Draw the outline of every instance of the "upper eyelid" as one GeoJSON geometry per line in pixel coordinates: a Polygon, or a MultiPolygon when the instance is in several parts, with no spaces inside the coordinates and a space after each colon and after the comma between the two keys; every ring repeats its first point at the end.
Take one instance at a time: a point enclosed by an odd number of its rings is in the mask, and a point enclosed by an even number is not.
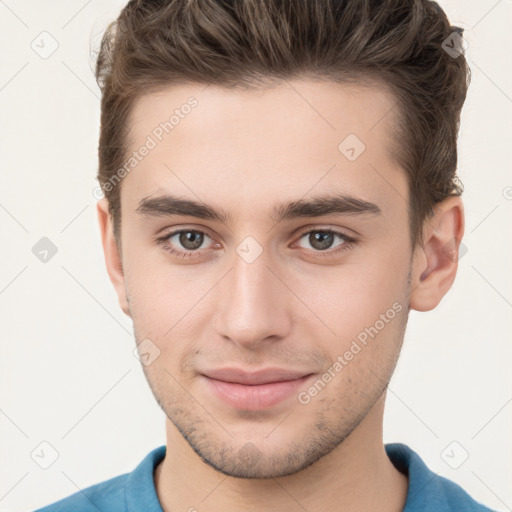
{"type": "MultiPolygon", "coordinates": [[[[161,240],[162,239],[168,239],[180,233],[190,231],[199,233],[203,234],[207,236],[211,239],[213,240],[214,238],[206,229],[202,228],[190,228],[184,227],[186,228],[173,229],[157,236],[157,239],[161,240]]],[[[161,230],[164,231],[166,230],[161,230]]]]}
{"type": "MultiPolygon", "coordinates": [[[[347,237],[354,238],[354,236],[346,233],[342,229],[338,228],[328,228],[321,226],[315,226],[309,227],[303,230],[300,228],[296,230],[292,233],[292,236],[303,236],[306,234],[316,231],[320,231],[331,232],[335,234],[343,235],[347,237]]],[[[168,238],[182,232],[191,231],[200,233],[206,235],[212,239],[214,238],[209,232],[201,228],[182,228],[178,229],[172,230],[165,234],[159,238],[168,238]]]]}
{"type": "MultiPolygon", "coordinates": [[[[298,228],[293,231],[291,236],[295,237],[299,235],[303,236],[303,235],[313,231],[324,231],[331,232],[347,236],[348,237],[355,238],[355,236],[347,233],[344,230],[354,232],[346,228],[326,227],[323,225],[313,225],[302,228],[298,228]]],[[[186,231],[192,231],[201,233],[206,235],[213,239],[214,238],[210,233],[207,228],[183,227],[176,229],[172,229],[167,233],[160,236],[165,237],[169,237],[181,232],[186,231]]]]}
{"type": "Polygon", "coordinates": [[[327,227],[319,225],[320,226],[310,226],[304,229],[305,230],[299,229],[297,230],[294,236],[302,236],[311,232],[320,231],[328,232],[336,234],[342,235],[348,238],[355,238],[355,236],[347,233],[343,228],[339,228],[327,227]]]}

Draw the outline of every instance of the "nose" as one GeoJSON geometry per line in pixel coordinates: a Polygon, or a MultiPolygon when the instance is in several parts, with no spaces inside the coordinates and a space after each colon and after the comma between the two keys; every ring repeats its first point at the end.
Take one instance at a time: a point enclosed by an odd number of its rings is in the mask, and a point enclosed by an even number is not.
{"type": "Polygon", "coordinates": [[[244,348],[254,349],[266,343],[273,343],[287,336],[291,328],[291,306],[290,293],[276,275],[279,271],[264,252],[256,260],[249,263],[235,253],[233,257],[233,265],[231,270],[216,289],[216,310],[213,323],[214,327],[219,335],[244,348]]]}

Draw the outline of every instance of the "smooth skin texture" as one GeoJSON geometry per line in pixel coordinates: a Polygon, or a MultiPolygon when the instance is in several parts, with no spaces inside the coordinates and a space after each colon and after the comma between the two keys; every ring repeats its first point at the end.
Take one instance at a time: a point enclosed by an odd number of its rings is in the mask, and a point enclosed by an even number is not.
{"type": "Polygon", "coordinates": [[[161,122],[194,95],[199,104],[122,180],[122,255],[118,252],[104,198],[97,205],[107,268],[123,311],[132,318],[137,344],[148,337],[162,352],[143,372],[166,417],[167,455],[155,473],[155,486],[164,510],[239,511],[357,511],[361,510],[402,511],[407,494],[407,478],[395,469],[384,451],[382,428],[386,390],[401,350],[409,309],[425,312],[436,307],[455,281],[459,243],[464,233],[463,203],[459,197],[450,197],[438,205],[435,216],[425,223],[424,248],[410,249],[406,174],[391,157],[389,136],[395,98],[385,89],[304,79],[253,91],[229,90],[211,85],[181,84],[140,98],[135,104],[131,126],[131,146],[135,151],[161,122]],[[308,404],[302,404],[295,395],[263,411],[247,411],[228,406],[212,394],[200,374],[208,369],[234,367],[250,371],[271,367],[300,370],[319,379],[365,328],[373,326],[396,302],[403,307],[308,404]],[[333,213],[274,221],[275,205],[344,193],[377,205],[382,213],[352,215],[333,213]],[[227,214],[219,220],[185,215],[144,215],[136,211],[143,200],[165,194],[197,202],[227,214]],[[337,148],[351,132],[365,143],[366,150],[352,163],[337,148]],[[263,251],[251,264],[246,262],[235,249],[250,235],[263,251]],[[186,253],[185,258],[170,253],[157,239],[165,236],[172,249],[186,253]],[[169,234],[179,229],[203,232],[187,238],[169,234]],[[354,238],[353,244],[338,235],[324,235],[328,229],[354,238]]]}

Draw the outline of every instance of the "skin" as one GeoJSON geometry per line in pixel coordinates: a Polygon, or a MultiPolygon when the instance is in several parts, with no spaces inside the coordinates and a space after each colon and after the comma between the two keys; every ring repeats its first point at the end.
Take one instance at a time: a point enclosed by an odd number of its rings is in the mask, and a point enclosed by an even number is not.
{"type": "MultiPolygon", "coordinates": [[[[144,371],[152,391],[166,415],[167,455],[153,476],[163,510],[244,511],[402,510],[406,500],[407,478],[393,467],[384,450],[382,428],[386,389],[400,353],[409,310],[426,311],[435,308],[455,280],[459,244],[464,232],[463,204],[459,197],[446,198],[425,225],[422,247],[411,248],[408,231],[406,174],[391,157],[389,136],[395,99],[384,89],[302,79],[255,91],[228,90],[210,85],[184,84],[138,99],[133,108],[130,139],[134,151],[168,114],[194,96],[199,104],[123,179],[121,191],[122,218],[121,255],[114,238],[105,198],[97,203],[107,269],[124,312],[132,318],[137,344],[149,337],[161,353],[144,371]],[[229,366],[251,370],[272,367],[300,370],[320,378],[366,327],[372,326],[395,302],[403,307],[322,390],[305,405],[295,396],[265,410],[252,412],[228,406],[214,397],[200,376],[201,370],[229,366]],[[345,215],[337,213],[274,222],[271,217],[273,205],[334,193],[344,193],[378,204],[381,215],[345,215]],[[170,193],[229,212],[227,222],[179,215],[150,217],[136,213],[142,199],[170,193]],[[176,229],[204,231],[207,235],[198,252],[183,258],[170,254],[154,239],[176,229]],[[329,249],[319,250],[308,235],[328,228],[357,238],[352,245],[335,236],[329,249]],[[353,132],[367,147],[353,163],[338,150],[339,143],[353,132]],[[249,264],[235,250],[247,236],[253,236],[263,251],[249,264]]],[[[176,250],[187,251],[176,236],[168,241],[176,250]]]]}

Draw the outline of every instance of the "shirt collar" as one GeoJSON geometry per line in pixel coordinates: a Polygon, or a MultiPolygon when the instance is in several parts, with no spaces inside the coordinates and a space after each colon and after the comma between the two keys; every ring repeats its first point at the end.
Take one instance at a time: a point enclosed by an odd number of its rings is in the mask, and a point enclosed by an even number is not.
{"type": "MultiPolygon", "coordinates": [[[[390,443],[385,445],[386,453],[396,469],[408,477],[408,488],[405,508],[402,512],[412,512],[423,508],[427,510],[431,502],[429,497],[436,486],[436,474],[429,469],[416,452],[402,443],[390,443]]],[[[166,446],[162,445],[149,453],[128,477],[126,484],[126,495],[127,511],[132,512],[143,510],[149,512],[163,512],[159,502],[154,483],[153,475],[157,465],[164,459],[166,452],[166,446]]]]}
{"type": "Polygon", "coordinates": [[[166,451],[166,446],[164,445],[152,450],[129,475],[126,482],[125,493],[127,512],[139,512],[143,510],[146,512],[163,512],[155,488],[153,475],[157,465],[164,459],[166,451]]]}
{"type": "Polygon", "coordinates": [[[434,510],[441,512],[445,509],[435,498],[441,490],[438,475],[430,470],[418,454],[405,444],[399,443],[390,443],[385,445],[385,449],[389,458],[397,470],[404,474],[408,477],[408,488],[405,507],[402,512],[412,512],[422,510],[434,510]]]}

